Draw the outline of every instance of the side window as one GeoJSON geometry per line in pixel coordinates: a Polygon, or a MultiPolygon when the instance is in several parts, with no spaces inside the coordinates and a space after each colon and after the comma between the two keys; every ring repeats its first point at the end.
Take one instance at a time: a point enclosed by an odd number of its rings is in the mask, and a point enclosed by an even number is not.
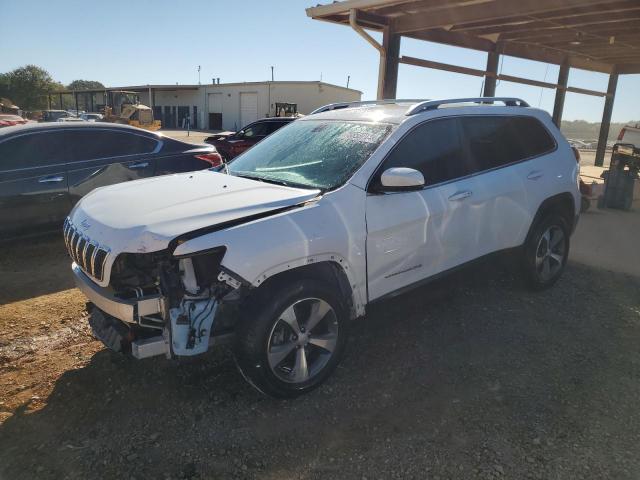
{"type": "Polygon", "coordinates": [[[40,167],[65,163],[69,161],[70,157],[70,144],[67,140],[66,136],[66,132],[59,131],[49,132],[27,134],[12,138],[0,143],[0,171],[5,170],[40,167]]]}
{"type": "Polygon", "coordinates": [[[79,161],[120,156],[151,153],[157,147],[157,141],[151,138],[126,132],[121,132],[112,130],[92,129],[79,129],[68,132],[73,138],[72,142],[74,146],[74,160],[79,161]]]}
{"type": "Polygon", "coordinates": [[[462,134],[464,139],[467,144],[470,157],[470,164],[474,172],[479,172],[507,165],[534,156],[547,152],[555,148],[555,142],[543,125],[536,119],[531,117],[487,116],[470,116],[461,118],[462,134]]]}
{"type": "Polygon", "coordinates": [[[464,152],[460,141],[457,118],[446,118],[428,121],[417,127],[401,140],[384,162],[382,170],[397,167],[406,167],[415,169],[421,172],[425,179],[425,185],[432,185],[451,180],[468,174],[464,152]]]}
{"type": "Polygon", "coordinates": [[[268,135],[272,133],[286,125],[288,122],[273,121],[267,123],[267,128],[266,135],[268,135]]]}
{"type": "Polygon", "coordinates": [[[267,122],[260,123],[256,123],[251,125],[244,129],[244,138],[248,138],[267,135],[267,122]]]}
{"type": "Polygon", "coordinates": [[[510,122],[513,134],[516,139],[525,146],[526,153],[526,157],[530,157],[540,155],[551,151],[556,148],[556,144],[555,140],[544,126],[538,119],[530,117],[524,117],[514,117],[510,118],[510,122]]]}

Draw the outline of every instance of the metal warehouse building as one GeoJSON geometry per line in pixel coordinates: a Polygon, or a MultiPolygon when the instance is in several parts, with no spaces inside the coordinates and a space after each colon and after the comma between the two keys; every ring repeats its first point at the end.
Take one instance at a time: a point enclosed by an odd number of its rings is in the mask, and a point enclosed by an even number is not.
{"type": "Polygon", "coordinates": [[[329,103],[359,101],[363,93],[357,90],[317,81],[266,81],[255,82],[197,85],[146,85],[115,87],[87,92],[77,92],[77,96],[81,101],[80,106],[88,110],[105,104],[106,92],[120,90],[136,92],[140,98],[140,102],[153,108],[155,118],[162,121],[163,128],[183,128],[186,124],[184,119],[189,118],[192,129],[237,130],[262,117],[275,116],[276,103],[296,103],[298,113],[307,114],[319,107],[329,103]],[[89,105],[85,97],[88,93],[93,96],[89,105]]]}

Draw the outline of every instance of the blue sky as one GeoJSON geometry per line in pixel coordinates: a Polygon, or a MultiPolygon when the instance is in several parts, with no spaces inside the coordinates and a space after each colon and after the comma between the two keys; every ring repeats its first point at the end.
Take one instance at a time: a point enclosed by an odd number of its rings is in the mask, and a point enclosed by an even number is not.
{"type": "MultiPolygon", "coordinates": [[[[197,65],[201,65],[202,83],[209,82],[212,77],[220,77],[222,82],[259,81],[270,79],[270,65],[275,66],[275,80],[320,80],[345,86],[349,74],[350,86],[364,92],[363,99],[375,98],[378,66],[378,53],[348,27],[310,20],[304,10],[318,2],[295,0],[243,1],[201,0],[147,0],[95,2],[76,0],[0,0],[0,17],[4,19],[0,52],[0,72],[31,63],[43,67],[57,80],[66,84],[75,79],[98,80],[108,86],[145,84],[198,83],[197,65]]],[[[397,98],[441,98],[479,95],[483,78],[400,65],[397,98]]],[[[481,69],[485,68],[486,56],[480,52],[407,39],[402,39],[401,54],[481,69]]],[[[620,76],[613,114],[613,121],[640,120],[640,75],[620,76]]],[[[502,73],[553,82],[557,79],[558,67],[504,56],[502,73]]],[[[565,105],[564,119],[600,120],[604,99],[569,93],[565,105]]],[[[498,85],[496,95],[521,96],[531,104],[552,111],[554,91],[504,82],[498,85]]],[[[607,75],[573,69],[568,83],[572,86],[604,91],[607,85],[607,75]]]]}

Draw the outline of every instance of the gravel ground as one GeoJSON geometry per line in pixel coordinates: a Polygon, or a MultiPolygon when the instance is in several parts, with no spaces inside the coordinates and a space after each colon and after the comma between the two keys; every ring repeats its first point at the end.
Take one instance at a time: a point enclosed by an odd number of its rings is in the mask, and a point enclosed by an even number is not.
{"type": "Polygon", "coordinates": [[[27,293],[50,271],[68,268],[59,240],[6,249],[0,267],[4,283],[27,251],[27,264],[19,264],[23,283],[0,287],[0,424],[0,479],[116,478],[121,479],[245,478],[436,479],[524,479],[640,479],[640,349],[640,279],[571,263],[554,289],[540,293],[527,293],[507,269],[470,268],[444,281],[373,307],[366,319],[354,322],[347,354],[334,376],[319,390],[293,401],[277,401],[261,396],[242,380],[228,351],[216,350],[203,358],[177,363],[163,359],[131,360],[105,350],[86,331],[82,295],[69,287],[67,274],[41,288],[36,299],[27,293]]]}

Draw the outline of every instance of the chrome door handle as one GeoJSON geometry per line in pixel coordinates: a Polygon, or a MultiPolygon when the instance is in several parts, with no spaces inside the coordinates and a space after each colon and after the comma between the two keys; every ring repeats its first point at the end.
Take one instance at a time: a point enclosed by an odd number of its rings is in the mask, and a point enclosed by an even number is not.
{"type": "Polygon", "coordinates": [[[139,162],[141,163],[136,163],[129,165],[128,166],[129,169],[141,169],[145,168],[149,166],[149,162],[139,162]]]}
{"type": "Polygon", "coordinates": [[[527,175],[527,179],[532,180],[536,180],[540,179],[544,175],[542,171],[532,171],[527,175]]]}
{"type": "Polygon", "coordinates": [[[63,176],[52,175],[50,176],[41,177],[38,181],[40,183],[56,183],[61,182],[65,179],[64,178],[63,176]]]}
{"type": "Polygon", "coordinates": [[[472,195],[472,191],[460,191],[455,193],[448,197],[449,202],[450,201],[457,201],[465,199],[471,196],[472,195]]]}

